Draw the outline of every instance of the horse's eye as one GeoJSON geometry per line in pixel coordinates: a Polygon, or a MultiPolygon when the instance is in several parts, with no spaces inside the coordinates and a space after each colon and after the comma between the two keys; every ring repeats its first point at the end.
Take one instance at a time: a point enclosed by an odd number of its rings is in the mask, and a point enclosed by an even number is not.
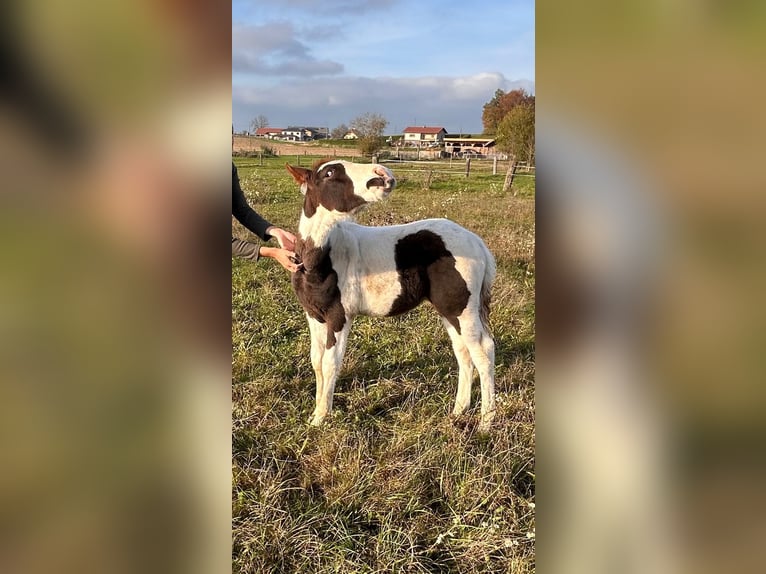
{"type": "Polygon", "coordinates": [[[333,170],[331,169],[326,171],[325,176],[327,178],[332,177],[333,173],[333,170]]]}

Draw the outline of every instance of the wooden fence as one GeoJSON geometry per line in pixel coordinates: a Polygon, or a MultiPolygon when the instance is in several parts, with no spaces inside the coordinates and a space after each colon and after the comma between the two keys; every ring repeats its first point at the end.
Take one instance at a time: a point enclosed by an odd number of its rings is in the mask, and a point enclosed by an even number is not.
{"type": "MultiPolygon", "coordinates": [[[[380,159],[380,163],[389,165],[398,172],[406,173],[411,172],[421,173],[426,172],[457,177],[469,177],[473,175],[493,175],[504,176],[510,166],[510,160],[476,158],[466,159],[449,159],[426,161],[399,160],[394,158],[380,159]]],[[[535,178],[535,166],[529,166],[525,163],[517,162],[515,177],[528,177],[535,178]]]]}

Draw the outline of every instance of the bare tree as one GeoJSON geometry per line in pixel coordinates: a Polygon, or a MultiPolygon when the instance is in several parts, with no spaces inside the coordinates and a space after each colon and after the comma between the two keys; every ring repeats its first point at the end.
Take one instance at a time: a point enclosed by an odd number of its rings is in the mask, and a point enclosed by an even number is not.
{"type": "Polygon", "coordinates": [[[261,114],[251,120],[250,125],[250,129],[253,134],[260,128],[269,127],[269,122],[268,118],[264,115],[261,114]]]}
{"type": "Polygon", "coordinates": [[[372,155],[384,146],[384,142],[383,133],[389,122],[381,115],[368,112],[352,120],[350,127],[358,134],[358,143],[360,151],[367,155],[372,155]]]}
{"type": "Polygon", "coordinates": [[[332,139],[341,139],[350,131],[347,125],[342,123],[331,131],[331,135],[332,139]]]}

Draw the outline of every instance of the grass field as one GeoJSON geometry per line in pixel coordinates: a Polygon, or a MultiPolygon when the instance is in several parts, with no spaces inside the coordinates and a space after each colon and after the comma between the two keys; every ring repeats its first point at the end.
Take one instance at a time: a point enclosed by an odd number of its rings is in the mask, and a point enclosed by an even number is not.
{"type": "MultiPolygon", "coordinates": [[[[373,225],[400,223],[430,217],[448,217],[481,235],[498,261],[498,275],[493,290],[492,327],[496,342],[498,413],[491,435],[477,434],[479,385],[473,385],[473,408],[458,420],[450,416],[457,385],[457,364],[441,322],[428,303],[397,319],[358,317],[352,329],[342,372],[337,385],[333,413],[319,429],[306,425],[314,405],[314,379],[310,362],[308,324],[291,290],[287,273],[271,260],[232,262],[233,391],[233,571],[251,573],[534,572],[534,381],[535,353],[534,178],[519,176],[517,196],[501,193],[503,176],[477,172],[469,178],[436,170],[420,165],[393,165],[399,184],[388,201],[370,206],[358,222],[373,225]]],[[[236,158],[242,184],[252,206],[275,224],[296,231],[302,197],[283,164],[296,158],[254,159],[236,158]]],[[[236,222],[232,233],[244,238],[250,235],[236,222]]]]}

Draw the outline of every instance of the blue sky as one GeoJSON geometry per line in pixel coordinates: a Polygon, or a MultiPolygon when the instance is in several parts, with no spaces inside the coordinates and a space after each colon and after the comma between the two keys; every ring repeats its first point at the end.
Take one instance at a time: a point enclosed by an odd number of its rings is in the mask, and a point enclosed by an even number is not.
{"type": "Polygon", "coordinates": [[[508,90],[520,87],[534,93],[534,2],[529,0],[321,0],[232,0],[232,64],[233,120],[236,131],[247,129],[253,117],[266,115],[271,126],[306,125],[333,128],[367,112],[382,114],[389,122],[386,133],[399,133],[408,125],[444,126],[448,132],[481,132],[482,105],[491,99],[496,89],[508,90]]]}

